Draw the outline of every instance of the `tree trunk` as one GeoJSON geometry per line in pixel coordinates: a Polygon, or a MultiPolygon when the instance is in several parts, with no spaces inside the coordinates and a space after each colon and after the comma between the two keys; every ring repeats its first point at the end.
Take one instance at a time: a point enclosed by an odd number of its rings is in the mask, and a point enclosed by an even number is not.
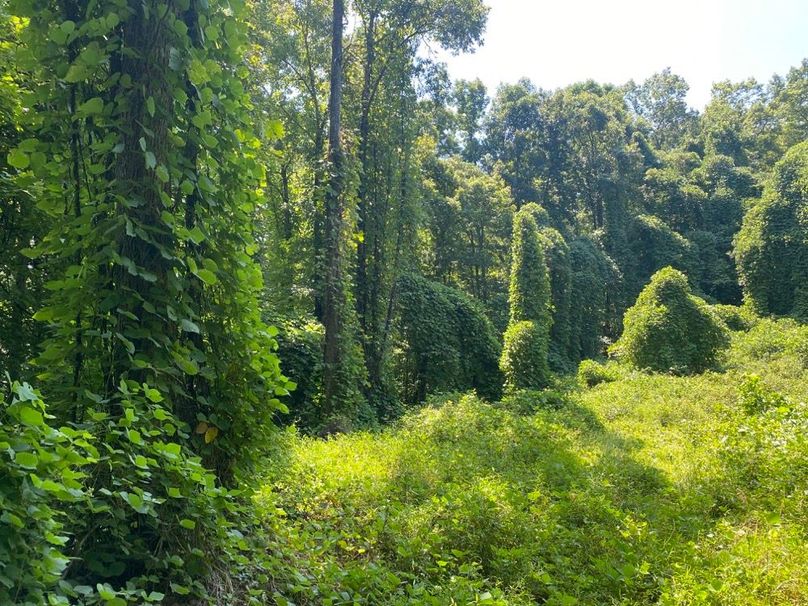
{"type": "MultiPolygon", "coordinates": [[[[363,236],[357,244],[356,291],[356,302],[360,325],[364,332],[367,326],[366,317],[369,302],[367,278],[367,251],[370,237],[369,230],[369,206],[368,202],[370,170],[369,145],[370,133],[370,117],[372,93],[372,77],[375,60],[375,13],[371,13],[366,24],[365,39],[365,56],[363,68],[363,86],[361,96],[361,108],[359,128],[359,152],[361,168],[359,178],[357,215],[358,223],[358,230],[363,236]]],[[[363,334],[365,340],[369,337],[363,334]]]]}
{"type": "Polygon", "coordinates": [[[329,182],[325,196],[324,249],[326,260],[326,271],[324,281],[323,320],[325,331],[323,384],[326,415],[334,411],[337,390],[338,370],[341,360],[342,316],[340,308],[344,300],[342,273],[341,243],[343,212],[342,204],[343,178],[343,162],[340,138],[343,56],[342,44],[343,32],[344,0],[333,0],[332,49],[329,108],[329,182]]]}

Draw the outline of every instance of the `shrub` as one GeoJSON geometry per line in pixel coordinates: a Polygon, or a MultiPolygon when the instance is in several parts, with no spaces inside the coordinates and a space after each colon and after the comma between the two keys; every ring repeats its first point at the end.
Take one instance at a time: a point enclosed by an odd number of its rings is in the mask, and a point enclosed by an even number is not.
{"type": "Polygon", "coordinates": [[[279,422],[295,423],[303,430],[313,430],[321,419],[320,403],[322,395],[323,352],[324,330],[322,324],[313,321],[303,322],[290,322],[280,323],[278,338],[278,354],[283,372],[295,385],[295,389],[283,399],[289,409],[289,415],[279,415],[279,422]]]}
{"type": "Polygon", "coordinates": [[[13,383],[10,403],[0,394],[0,513],[0,604],[67,604],[66,598],[57,592],[57,584],[69,561],[60,549],[69,541],[64,531],[64,504],[85,498],[80,468],[90,462],[90,456],[97,456],[87,433],[68,429],[59,430],[49,425],[45,406],[40,397],[28,384],[13,383]]]}
{"type": "Polygon", "coordinates": [[[569,399],[568,394],[557,389],[546,389],[540,390],[524,389],[509,393],[500,401],[499,406],[513,413],[524,415],[529,415],[541,410],[559,410],[569,403],[569,399]]]}
{"type": "Polygon", "coordinates": [[[718,304],[710,306],[710,309],[725,323],[730,330],[746,332],[753,328],[759,320],[759,319],[749,307],[741,306],[718,304]]]}
{"type": "Polygon", "coordinates": [[[679,374],[703,371],[715,363],[718,352],[729,343],[726,327],[703,300],[692,295],[685,275],[669,266],[656,273],[640,294],[635,305],[626,312],[624,320],[624,333],[610,351],[635,367],[665,372],[670,371],[679,374]]]}
{"type": "Polygon", "coordinates": [[[410,274],[401,277],[397,283],[398,299],[397,328],[401,337],[396,361],[401,382],[401,398],[407,402],[421,402],[429,393],[474,389],[483,397],[495,399],[500,396],[503,380],[498,365],[501,347],[491,323],[477,303],[459,290],[410,274]]]}
{"type": "Polygon", "coordinates": [[[756,414],[764,412],[771,409],[775,409],[783,407],[787,405],[786,399],[779,393],[767,387],[760,377],[756,375],[748,375],[744,380],[739,387],[740,398],[739,402],[744,411],[748,414],[756,414]]]}
{"type": "Polygon", "coordinates": [[[507,389],[539,389],[546,386],[549,382],[550,375],[547,361],[548,335],[537,322],[530,321],[522,321],[513,324],[505,331],[504,343],[500,366],[505,376],[507,389]]]}
{"type": "Polygon", "coordinates": [[[613,382],[618,378],[616,373],[611,369],[593,360],[583,360],[579,365],[577,374],[578,382],[587,387],[593,387],[602,383],[613,382]]]}
{"type": "Polygon", "coordinates": [[[774,320],[766,318],[760,319],[746,332],[735,336],[731,353],[730,360],[734,366],[748,366],[755,362],[760,362],[768,365],[779,359],[790,358],[796,367],[803,369],[808,368],[808,326],[801,325],[792,319],[786,319],[774,320]]]}

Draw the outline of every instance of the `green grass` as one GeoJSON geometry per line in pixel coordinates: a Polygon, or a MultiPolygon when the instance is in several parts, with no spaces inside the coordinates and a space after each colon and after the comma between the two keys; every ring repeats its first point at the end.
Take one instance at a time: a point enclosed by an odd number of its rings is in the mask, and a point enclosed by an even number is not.
{"type": "Polygon", "coordinates": [[[523,393],[491,406],[472,395],[446,396],[409,415],[394,427],[379,433],[360,433],[324,440],[288,435],[289,458],[275,462],[256,502],[271,530],[269,551],[278,555],[273,581],[280,604],[709,604],[746,605],[808,604],[808,408],[808,331],[791,322],[762,321],[749,331],[735,333],[721,371],[688,377],[640,374],[610,363],[607,382],[550,394],[523,393]]]}

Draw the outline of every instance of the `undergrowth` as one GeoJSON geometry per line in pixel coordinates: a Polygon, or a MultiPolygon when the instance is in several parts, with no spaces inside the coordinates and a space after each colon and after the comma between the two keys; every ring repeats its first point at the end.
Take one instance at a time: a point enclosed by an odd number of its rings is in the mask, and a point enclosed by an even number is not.
{"type": "Polygon", "coordinates": [[[806,329],[792,322],[763,320],[746,332],[736,332],[719,371],[688,377],[646,374],[611,363],[601,373],[609,379],[560,391],[513,394],[502,405],[486,403],[471,393],[437,398],[384,432],[345,435],[323,440],[288,434],[289,457],[275,462],[255,503],[269,530],[273,595],[278,604],[692,604],[763,605],[808,603],[806,523],[808,516],[808,371],[806,329]]]}

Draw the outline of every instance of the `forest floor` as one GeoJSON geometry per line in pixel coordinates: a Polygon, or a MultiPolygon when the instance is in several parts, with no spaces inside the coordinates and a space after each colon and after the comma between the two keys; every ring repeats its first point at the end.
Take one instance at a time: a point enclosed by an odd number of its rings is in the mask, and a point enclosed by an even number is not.
{"type": "Polygon", "coordinates": [[[591,387],[568,384],[550,392],[521,393],[491,405],[470,394],[439,397],[383,432],[345,435],[325,440],[290,435],[286,458],[276,461],[256,502],[271,532],[269,551],[277,556],[274,582],[278,604],[632,604],[808,605],[808,330],[788,321],[764,321],[747,332],[736,332],[719,371],[691,377],[643,374],[609,363],[604,374],[612,379],[591,387]]]}

